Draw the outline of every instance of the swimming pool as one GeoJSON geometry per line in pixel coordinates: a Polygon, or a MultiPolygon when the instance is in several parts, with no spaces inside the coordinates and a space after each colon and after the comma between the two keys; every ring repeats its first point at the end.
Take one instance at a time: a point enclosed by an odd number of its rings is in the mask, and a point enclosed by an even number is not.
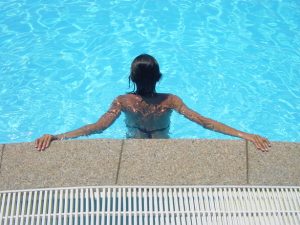
{"type": "MultiPolygon", "coordinates": [[[[115,96],[131,90],[128,86],[128,77],[130,64],[134,57],[142,53],[152,54],[159,62],[164,77],[156,89],[160,92],[170,92],[178,95],[193,109],[204,115],[244,131],[263,135],[273,140],[300,141],[300,71],[300,6],[297,0],[273,1],[190,1],[186,0],[178,1],[85,1],[81,0],[57,1],[18,0],[18,1],[0,1],[0,143],[24,142],[33,140],[44,133],[58,133],[67,131],[95,121],[104,113],[115,96]]],[[[231,138],[204,129],[174,113],[172,117],[171,138],[231,138]]],[[[122,115],[116,123],[102,134],[91,136],[91,138],[125,138],[125,129],[122,115]]]]}

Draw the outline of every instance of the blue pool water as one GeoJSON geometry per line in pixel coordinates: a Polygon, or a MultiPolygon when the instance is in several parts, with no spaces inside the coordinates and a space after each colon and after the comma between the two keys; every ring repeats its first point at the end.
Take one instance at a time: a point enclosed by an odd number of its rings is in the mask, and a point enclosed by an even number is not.
{"type": "MultiPolygon", "coordinates": [[[[72,0],[68,1],[56,0],[49,1],[39,0],[1,0],[0,5],[0,143],[22,142],[31,141],[45,133],[58,133],[67,131],[95,121],[104,113],[115,96],[131,90],[128,86],[128,77],[130,64],[134,57],[142,53],[152,54],[160,62],[163,78],[157,88],[159,92],[169,92],[179,95],[189,106],[203,115],[225,123],[243,131],[260,134],[272,140],[300,141],[300,5],[298,0],[287,0],[277,1],[261,0],[245,1],[236,0],[200,1],[176,0],[160,1],[130,1],[122,0],[108,1],[72,0]]],[[[231,138],[204,129],[174,113],[172,117],[171,138],[231,138]]],[[[125,138],[124,118],[122,115],[116,123],[102,134],[92,136],[91,138],[125,138]]]]}

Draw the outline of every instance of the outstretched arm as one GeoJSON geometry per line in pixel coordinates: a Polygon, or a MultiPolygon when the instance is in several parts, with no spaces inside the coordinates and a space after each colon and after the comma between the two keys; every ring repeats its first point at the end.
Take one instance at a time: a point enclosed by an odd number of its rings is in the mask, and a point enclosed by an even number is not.
{"type": "Polygon", "coordinates": [[[49,147],[50,143],[55,140],[63,140],[77,137],[90,135],[96,133],[100,133],[113,124],[113,123],[119,116],[121,112],[121,105],[117,97],[113,102],[109,110],[102,116],[100,118],[96,123],[86,125],[82,127],[72,131],[65,133],[56,135],[46,134],[39,138],[35,140],[35,146],[39,151],[43,150],[48,147],[49,147]]]}
{"type": "Polygon", "coordinates": [[[255,145],[257,149],[264,151],[268,151],[269,147],[270,147],[270,143],[267,139],[260,136],[243,132],[226,125],[211,119],[207,118],[192,110],[187,107],[180,98],[176,96],[172,96],[173,108],[179,113],[183,115],[190,120],[202,126],[207,129],[218,132],[228,135],[237,137],[250,141],[255,145]]]}

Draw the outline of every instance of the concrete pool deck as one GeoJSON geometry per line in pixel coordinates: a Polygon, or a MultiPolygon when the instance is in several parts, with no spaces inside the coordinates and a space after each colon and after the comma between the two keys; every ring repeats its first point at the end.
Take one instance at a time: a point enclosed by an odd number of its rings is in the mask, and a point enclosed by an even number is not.
{"type": "Polygon", "coordinates": [[[244,185],[275,185],[300,186],[300,143],[282,142],[273,142],[270,152],[264,153],[255,149],[254,145],[241,140],[204,140],[200,139],[132,140],[97,139],[95,140],[73,140],[53,142],[50,148],[42,152],[35,150],[33,143],[0,144],[0,190],[13,190],[37,188],[83,186],[120,185],[244,185]]]}

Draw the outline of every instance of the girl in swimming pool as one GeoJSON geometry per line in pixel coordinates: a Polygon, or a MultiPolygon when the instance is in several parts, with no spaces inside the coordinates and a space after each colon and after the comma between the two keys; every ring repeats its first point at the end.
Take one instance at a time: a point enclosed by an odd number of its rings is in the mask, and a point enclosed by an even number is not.
{"type": "Polygon", "coordinates": [[[110,126],[119,116],[121,112],[125,113],[125,124],[128,129],[127,134],[127,138],[169,138],[170,117],[173,110],[183,115],[190,120],[208,129],[225,134],[241,138],[250,141],[255,145],[257,149],[264,151],[269,151],[270,143],[267,139],[260,136],[246,133],[235,129],[226,125],[205,117],[199,114],[186,106],[182,100],[176,95],[161,93],[156,93],[155,89],[156,83],[160,80],[161,76],[159,66],[154,57],[143,53],[134,59],[131,66],[131,72],[129,78],[134,84],[134,92],[119,96],[113,101],[108,111],[96,122],[66,133],[55,135],[46,134],[35,140],[35,146],[39,151],[49,147],[51,141],[58,140],[62,140],[95,133],[100,133],[110,126]]]}

